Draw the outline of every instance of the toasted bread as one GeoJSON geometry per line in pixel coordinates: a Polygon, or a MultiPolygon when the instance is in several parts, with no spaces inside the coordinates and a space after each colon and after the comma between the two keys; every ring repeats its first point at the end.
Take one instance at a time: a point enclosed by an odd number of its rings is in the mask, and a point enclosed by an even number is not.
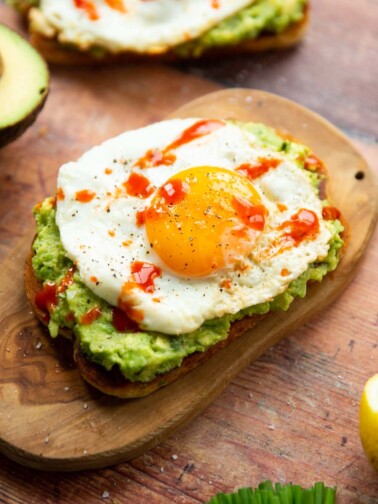
{"type": "MultiPolygon", "coordinates": [[[[60,335],[73,340],[73,349],[74,359],[78,369],[83,378],[94,387],[107,394],[122,398],[135,398],[145,396],[183,376],[200,364],[206,361],[215,353],[229,344],[248,330],[254,327],[258,321],[262,319],[265,315],[255,315],[233,323],[227,339],[215,344],[205,352],[196,352],[185,358],[180,366],[164,374],[158,376],[150,382],[132,382],[124,377],[116,365],[112,370],[108,371],[103,367],[89,360],[81,350],[79,343],[75,338],[73,332],[67,329],[60,329],[60,335]]],[[[32,264],[33,251],[31,252],[26,261],[24,275],[26,296],[36,315],[43,324],[47,326],[46,314],[35,304],[35,295],[43,287],[35,276],[32,264]]]]}
{"type": "MultiPolygon", "coordinates": [[[[108,63],[150,61],[163,62],[177,62],[183,60],[174,50],[161,54],[141,54],[130,51],[126,51],[115,54],[109,52],[100,57],[94,56],[91,52],[87,51],[74,50],[72,47],[68,48],[58,42],[57,38],[48,38],[34,31],[31,35],[31,42],[45,58],[49,62],[58,64],[77,65],[95,65],[108,63]]],[[[276,34],[264,33],[253,39],[248,39],[238,44],[221,46],[207,49],[201,54],[201,58],[212,58],[223,56],[247,53],[252,53],[273,50],[285,49],[296,45],[303,37],[307,29],[309,22],[309,8],[306,7],[305,14],[302,20],[291,25],[281,32],[276,34]]],[[[27,16],[27,9],[23,9],[23,13],[27,16]]],[[[185,57],[186,60],[192,57],[185,57]]]]}

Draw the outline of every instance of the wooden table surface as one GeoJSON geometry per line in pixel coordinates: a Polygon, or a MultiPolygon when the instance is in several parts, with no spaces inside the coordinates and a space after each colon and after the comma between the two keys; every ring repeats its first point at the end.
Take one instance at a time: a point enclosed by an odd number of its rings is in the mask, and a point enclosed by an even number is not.
{"type": "MultiPolygon", "coordinates": [[[[22,467],[0,455],[0,503],[73,503],[90,502],[129,503],[204,502],[219,491],[230,491],[241,486],[255,485],[267,478],[280,482],[291,481],[305,485],[321,480],[338,487],[338,504],[378,504],[378,476],[367,462],[360,444],[358,430],[358,404],[364,381],[378,370],[378,308],[376,299],[378,234],[376,233],[357,276],[341,298],[322,314],[273,348],[239,375],[225,391],[198,417],[151,451],[130,462],[102,470],[64,474],[40,472],[22,467]]],[[[52,68],[52,89],[45,108],[34,126],[20,140],[0,151],[0,261],[9,255],[15,245],[33,226],[30,210],[33,204],[54,191],[56,173],[60,163],[78,156],[81,152],[75,141],[77,113],[69,124],[59,124],[58,106],[64,106],[65,89],[75,84],[81,97],[98,90],[99,82],[105,85],[99,100],[99,108],[112,98],[112,86],[122,87],[126,98],[117,113],[124,115],[125,130],[162,118],[187,101],[224,85],[261,88],[293,99],[324,115],[350,136],[373,168],[378,171],[378,58],[376,34],[378,23],[378,4],[376,0],[313,0],[311,30],[298,48],[282,53],[272,53],[171,67],[145,66],[76,70],[52,68]],[[33,164],[33,158],[48,147],[50,152],[44,163],[33,164]],[[70,141],[63,142],[58,133],[63,128],[72,130],[70,141]],[[15,169],[7,162],[19,155],[19,167],[15,169]]],[[[113,134],[111,118],[105,115],[98,121],[93,115],[80,133],[87,138],[88,147],[113,134]]],[[[17,16],[0,1],[0,21],[20,29],[17,16]]]]}

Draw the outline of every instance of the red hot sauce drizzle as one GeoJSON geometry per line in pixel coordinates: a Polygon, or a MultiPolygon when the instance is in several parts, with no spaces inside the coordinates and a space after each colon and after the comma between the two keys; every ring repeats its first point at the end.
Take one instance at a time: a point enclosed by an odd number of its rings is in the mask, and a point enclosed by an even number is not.
{"type": "Polygon", "coordinates": [[[87,203],[91,202],[96,195],[96,193],[90,190],[86,189],[76,192],[75,196],[76,200],[82,203],[87,203]]]}
{"type": "Polygon", "coordinates": [[[46,282],[44,286],[40,291],[36,293],[35,298],[35,303],[39,310],[45,313],[43,317],[44,321],[48,322],[50,318],[49,314],[53,312],[56,307],[58,302],[57,295],[57,287],[55,283],[51,282],[46,282]]]}
{"type": "Polygon", "coordinates": [[[170,153],[166,153],[158,149],[151,149],[146,152],[146,154],[137,161],[134,166],[136,166],[140,168],[155,167],[163,165],[167,165],[167,166],[171,165],[175,162],[176,158],[175,154],[170,153]]]}
{"type": "MultiPolygon", "coordinates": [[[[176,205],[180,203],[185,197],[189,192],[190,188],[188,184],[184,181],[177,179],[173,179],[168,182],[162,186],[159,190],[159,195],[164,201],[167,206],[176,205]]],[[[155,206],[145,208],[145,209],[136,212],[136,223],[138,227],[144,225],[147,217],[151,220],[159,216],[159,204],[157,209],[155,206]]]]}
{"type": "Polygon", "coordinates": [[[105,0],[105,3],[111,8],[120,12],[125,13],[127,12],[126,8],[124,4],[123,0],[105,0]]]}
{"type": "Polygon", "coordinates": [[[282,160],[271,158],[259,158],[257,164],[248,164],[250,163],[243,164],[236,168],[237,173],[238,172],[250,180],[253,180],[261,176],[269,171],[270,169],[275,168],[282,162],[282,160]]]}
{"type": "Polygon", "coordinates": [[[300,209],[296,214],[292,215],[289,221],[286,221],[281,224],[280,229],[287,229],[283,236],[283,238],[295,246],[297,246],[306,239],[315,237],[319,232],[319,221],[317,215],[312,210],[304,209],[300,209]]]}
{"type": "Polygon", "coordinates": [[[150,263],[138,261],[134,261],[131,266],[131,271],[133,278],[133,283],[146,292],[153,293],[155,289],[154,279],[161,276],[161,269],[158,267],[150,263]]]}
{"type": "Polygon", "coordinates": [[[84,10],[88,18],[92,21],[97,21],[100,17],[95,4],[93,1],[89,0],[74,0],[74,4],[76,8],[84,10]]]}
{"type": "MultiPolygon", "coordinates": [[[[155,286],[154,279],[161,276],[161,269],[150,263],[139,261],[134,261],[131,265],[131,278],[123,284],[122,291],[124,294],[135,288],[139,288],[148,293],[153,293],[155,290],[155,286]]],[[[128,318],[137,323],[142,322],[144,317],[143,311],[133,307],[132,303],[125,301],[120,297],[118,301],[118,308],[125,313],[128,318]]],[[[128,327],[127,321],[122,319],[120,314],[117,310],[113,312],[113,326],[115,323],[119,327],[128,327]]]]}
{"type": "Polygon", "coordinates": [[[46,282],[42,289],[36,293],[35,298],[35,303],[38,308],[45,313],[44,317],[45,321],[48,321],[50,317],[49,316],[55,309],[58,303],[58,294],[62,293],[66,290],[68,286],[72,284],[73,280],[73,276],[75,271],[75,267],[71,267],[71,268],[67,270],[66,274],[58,285],[53,282],[46,282]]]}
{"type": "Polygon", "coordinates": [[[151,195],[154,190],[149,180],[144,176],[135,172],[132,172],[129,177],[127,181],[123,183],[127,193],[131,196],[137,197],[142,199],[146,198],[151,195]]]}
{"type": "Polygon", "coordinates": [[[59,284],[57,288],[57,293],[64,293],[68,286],[70,286],[73,282],[73,276],[76,270],[75,266],[69,268],[66,273],[65,275],[59,284]]]}
{"type": "Polygon", "coordinates": [[[80,319],[80,323],[84,325],[89,325],[91,324],[100,317],[101,313],[100,307],[96,306],[94,307],[93,307],[84,314],[80,319]]]}
{"type": "Polygon", "coordinates": [[[340,219],[341,215],[341,213],[336,207],[330,206],[324,206],[322,210],[322,215],[325,220],[333,220],[340,219]]]}
{"type": "Polygon", "coordinates": [[[246,226],[253,229],[257,231],[262,231],[264,227],[265,221],[265,216],[266,210],[263,205],[254,205],[246,199],[238,197],[233,197],[232,204],[236,211],[238,216],[246,226]]]}
{"type": "Polygon", "coordinates": [[[304,164],[304,168],[309,171],[318,173],[319,174],[324,174],[325,172],[325,168],[323,162],[317,157],[313,154],[311,154],[305,159],[304,164]]]}
{"type": "Polygon", "coordinates": [[[163,197],[167,205],[176,205],[180,203],[185,197],[189,192],[190,188],[188,184],[184,181],[177,179],[173,179],[161,187],[159,191],[161,197],[163,197]]]}
{"type": "Polygon", "coordinates": [[[112,323],[116,330],[120,332],[137,332],[139,329],[137,324],[132,320],[128,316],[125,311],[118,307],[114,307],[112,311],[112,323]]]}
{"type": "MultiPolygon", "coordinates": [[[[125,317],[126,315],[130,320],[135,322],[136,325],[141,322],[142,322],[144,318],[144,314],[142,310],[137,309],[133,307],[130,303],[126,302],[119,298],[118,303],[118,308],[125,313],[125,317]]],[[[127,281],[124,286],[125,290],[129,288],[129,284],[127,281]]]]}
{"type": "Polygon", "coordinates": [[[61,200],[61,201],[65,199],[65,195],[63,190],[60,186],[57,190],[56,198],[57,200],[61,200]]]}
{"type": "Polygon", "coordinates": [[[176,156],[171,152],[182,146],[194,140],[215,132],[215,131],[226,124],[222,121],[218,120],[200,120],[182,132],[182,134],[174,141],[162,150],[158,149],[151,149],[134,164],[140,168],[155,167],[162,165],[171,165],[176,160],[176,156]]]}
{"type": "Polygon", "coordinates": [[[146,209],[135,212],[137,213],[136,214],[136,224],[139,228],[140,227],[145,224],[146,213],[146,209]]]}

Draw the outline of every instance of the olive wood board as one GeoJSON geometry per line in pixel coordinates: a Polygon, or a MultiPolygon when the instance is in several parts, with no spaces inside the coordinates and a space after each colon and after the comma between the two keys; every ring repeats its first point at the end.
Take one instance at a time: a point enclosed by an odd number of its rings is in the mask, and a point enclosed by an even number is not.
{"type": "Polygon", "coordinates": [[[377,182],[374,175],[353,145],[342,133],[321,117],[291,101],[262,91],[235,89],[219,91],[199,98],[175,112],[174,117],[196,117],[229,118],[264,122],[284,134],[290,135],[309,145],[328,167],[330,178],[327,192],[333,203],[340,208],[350,227],[350,241],[338,269],[319,284],[312,285],[305,300],[295,300],[287,313],[278,312],[270,315],[251,331],[242,336],[184,377],[147,397],[133,400],[122,400],[103,395],[83,382],[72,361],[70,342],[59,338],[54,342],[33,315],[24,295],[23,282],[24,261],[30,249],[32,234],[25,236],[3,263],[0,291],[1,318],[0,325],[0,451],[17,462],[35,468],[53,471],[70,471],[104,467],[133,458],[157,444],[186,422],[198,415],[228,384],[239,372],[271,346],[315,315],[320,316],[322,311],[342,292],[353,277],[374,229],[377,218],[377,182]]]}

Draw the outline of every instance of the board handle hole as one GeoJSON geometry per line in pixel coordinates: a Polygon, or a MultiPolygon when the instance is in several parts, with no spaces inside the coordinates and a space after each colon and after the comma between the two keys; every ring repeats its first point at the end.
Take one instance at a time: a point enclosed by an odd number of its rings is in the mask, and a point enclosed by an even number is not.
{"type": "Polygon", "coordinates": [[[357,180],[363,180],[365,176],[365,173],[362,171],[358,171],[357,173],[356,171],[355,178],[357,180]]]}

